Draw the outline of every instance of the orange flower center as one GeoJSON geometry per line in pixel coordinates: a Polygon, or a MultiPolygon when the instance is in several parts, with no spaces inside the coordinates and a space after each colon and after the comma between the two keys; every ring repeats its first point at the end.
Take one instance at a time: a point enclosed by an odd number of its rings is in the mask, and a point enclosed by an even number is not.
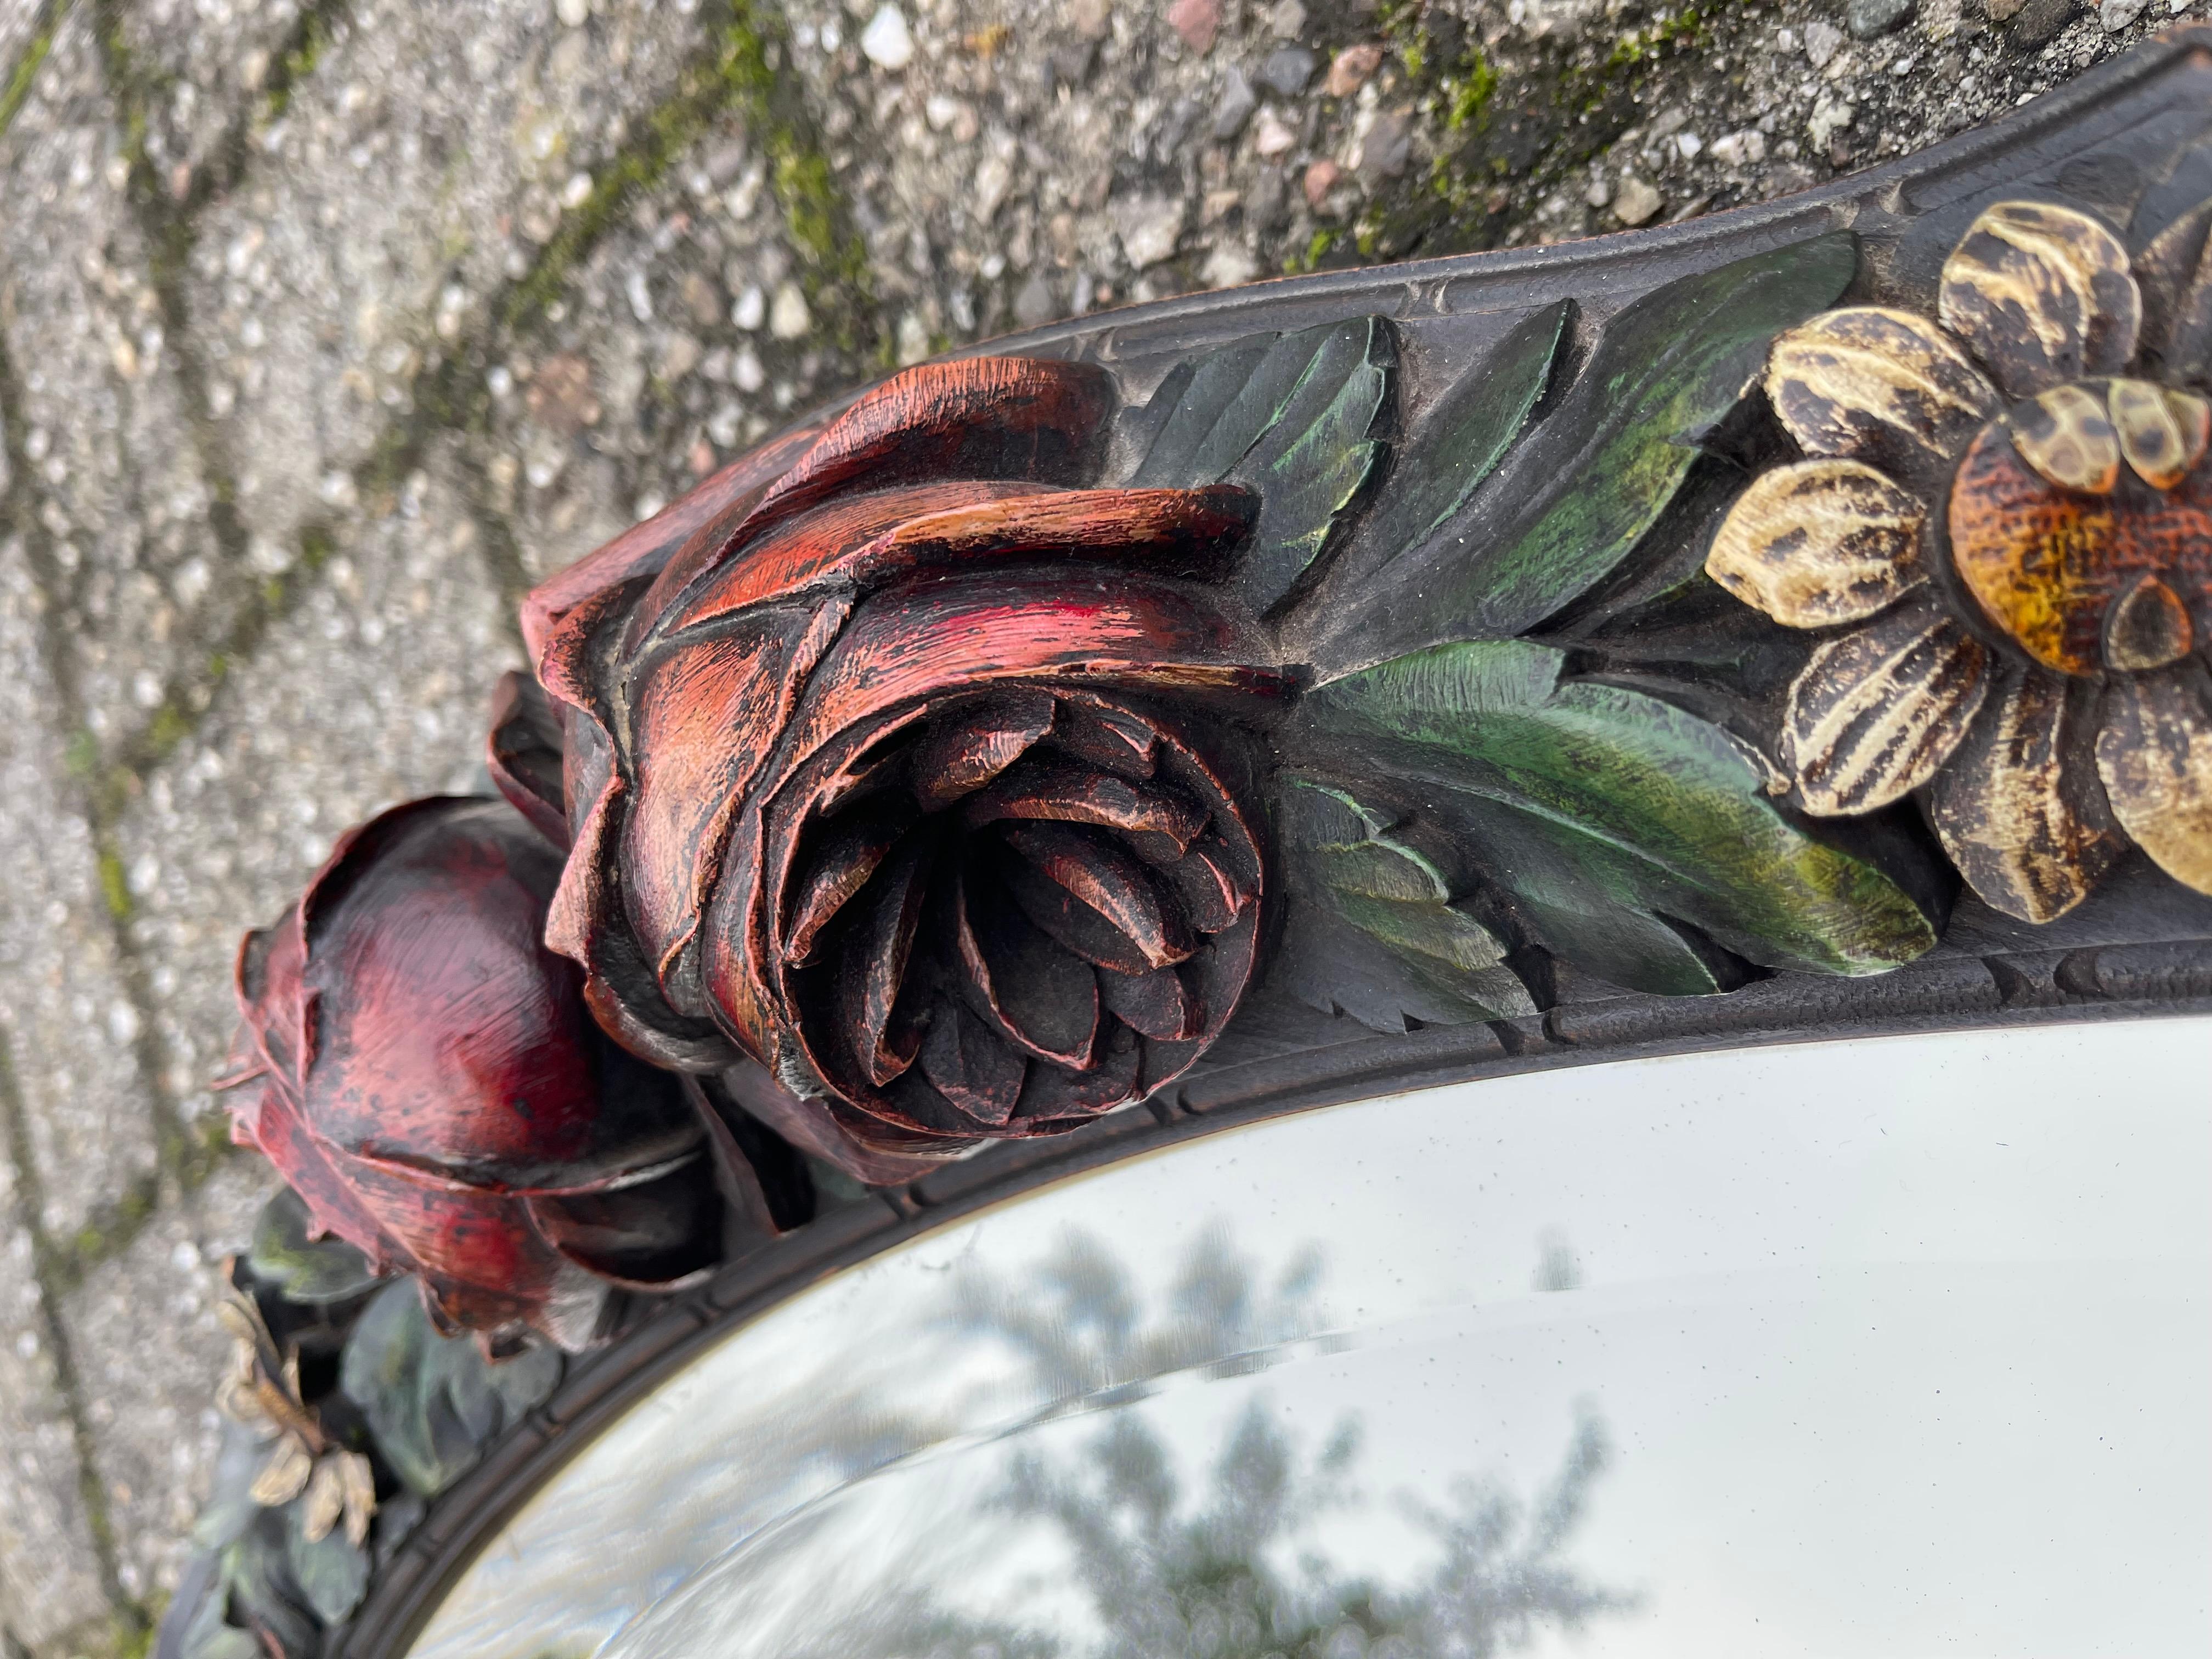
{"type": "Polygon", "coordinates": [[[2206,464],[2212,407],[2204,398],[2136,380],[2112,378],[2062,385],[1985,426],[1970,445],[1954,480],[1948,516],[1952,558],[1959,576],[1994,624],[2045,666],[2075,676],[2149,670],[2176,661],[2212,635],[2212,466],[2206,464]]]}

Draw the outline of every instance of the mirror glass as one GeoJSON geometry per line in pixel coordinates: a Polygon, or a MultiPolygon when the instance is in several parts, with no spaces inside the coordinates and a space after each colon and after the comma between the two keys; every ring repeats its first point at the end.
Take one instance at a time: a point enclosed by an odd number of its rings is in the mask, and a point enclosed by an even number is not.
{"type": "Polygon", "coordinates": [[[1859,1039],[1618,1062],[1461,1085],[1295,1115],[1191,1142],[981,1212],[825,1281],[732,1333],[647,1395],[544,1487],[466,1571],[411,1650],[420,1659],[1323,1659],[1535,1655],[2205,1654],[2212,1644],[2212,1018],[1859,1039]]]}

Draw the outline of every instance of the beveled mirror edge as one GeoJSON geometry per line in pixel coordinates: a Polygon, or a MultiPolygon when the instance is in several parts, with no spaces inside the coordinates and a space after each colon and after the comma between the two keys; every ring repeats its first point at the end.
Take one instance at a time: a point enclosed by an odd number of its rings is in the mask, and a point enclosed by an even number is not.
{"type": "Polygon", "coordinates": [[[1723,998],[1627,998],[1559,1009],[1530,1022],[1510,1051],[1489,1027],[1433,1029],[1427,1044],[1399,1040],[1385,1055],[1318,1050],[1222,1069],[1170,1089],[1151,1102],[1054,1140],[1002,1143],[943,1170],[844,1206],[723,1269],[712,1281],[674,1300],[618,1343],[579,1363],[555,1394],[490,1449],[482,1462],[435,1501],[399,1550],[380,1567],[367,1597],[331,1650],[332,1659],[399,1659],[475,1556],[548,1480],[640,1398],[725,1336],[825,1279],[919,1237],[1059,1182],[1214,1134],[1297,1113],[1448,1085],[1570,1066],[1710,1051],[1947,1031],[2212,1014],[2212,938],[2159,944],[1939,959],[1868,981],[1771,980],[1723,998]]]}

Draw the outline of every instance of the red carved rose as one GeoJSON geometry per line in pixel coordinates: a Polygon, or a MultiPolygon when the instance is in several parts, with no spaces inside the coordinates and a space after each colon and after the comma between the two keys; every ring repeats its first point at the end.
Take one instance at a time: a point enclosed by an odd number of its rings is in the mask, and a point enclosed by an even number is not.
{"type": "MultiPolygon", "coordinates": [[[[709,1072],[747,1056],[781,1083],[787,1130],[869,1173],[886,1153],[948,1154],[985,1137],[1052,1133],[1139,1098],[1188,1066],[1227,1021],[1254,960],[1261,860],[1221,769],[1228,695],[1275,688],[1205,583],[1250,524],[1255,502],[1240,489],[1089,489],[1110,403],[1103,374],[1083,365],[988,357],[906,372],[860,399],[842,417],[746,459],[532,595],[524,621],[545,688],[566,707],[562,795],[575,842],[549,922],[548,942],[587,969],[586,998],[609,1032],[657,1064],[709,1072]]],[[[550,788],[515,763],[504,787],[548,808],[550,788]]]]}
{"type": "Polygon", "coordinates": [[[419,1273],[432,1311],[444,1325],[497,1334],[526,1324],[572,1347],[592,1337],[611,1284],[662,1286],[707,1265],[719,1244],[716,1191],[700,1127],[674,1079],[641,1065],[603,1038],[584,1008],[575,966],[544,948],[542,924],[562,866],[560,854],[503,802],[434,798],[396,807],[344,836],[292,910],[273,927],[247,934],[236,968],[243,1022],[232,1085],[234,1137],[264,1152],[307,1203],[314,1230],[344,1237],[384,1270],[419,1273]]]}

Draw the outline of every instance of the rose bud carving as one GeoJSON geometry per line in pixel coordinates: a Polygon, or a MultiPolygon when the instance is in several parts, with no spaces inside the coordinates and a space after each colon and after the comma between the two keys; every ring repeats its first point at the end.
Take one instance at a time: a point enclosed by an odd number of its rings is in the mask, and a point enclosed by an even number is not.
{"type": "Polygon", "coordinates": [[[434,1319],[501,1341],[527,1326],[573,1349],[591,1340],[615,1285],[664,1289],[708,1266],[720,1255],[722,1204],[700,1125],[675,1079],[640,1064],[599,1034],[583,1006],[576,967],[543,946],[544,916],[562,868],[560,854],[504,802],[432,798],[396,807],[345,836],[283,920],[244,939],[235,975],[243,1020],[230,1077],[234,1139],[263,1151],[307,1204],[313,1229],[352,1243],[381,1271],[417,1273],[434,1319]]]}
{"type": "Polygon", "coordinates": [[[1103,375],[1085,365],[990,357],[907,371],[864,397],[838,419],[719,474],[696,494],[542,587],[525,606],[526,629],[566,731],[561,796],[574,838],[547,939],[587,969],[586,998],[609,1032],[654,1063],[704,1073],[756,1061],[811,1116],[810,1146],[852,1148],[854,1168],[890,1153],[947,1156],[983,1138],[1056,1133],[1140,1097],[1185,1069],[1226,1023],[1251,969],[1260,921],[1261,853],[1232,789],[1234,713],[1281,688],[1211,586],[1251,526],[1257,501],[1242,488],[1094,489],[1111,401],[1103,375]]]}

